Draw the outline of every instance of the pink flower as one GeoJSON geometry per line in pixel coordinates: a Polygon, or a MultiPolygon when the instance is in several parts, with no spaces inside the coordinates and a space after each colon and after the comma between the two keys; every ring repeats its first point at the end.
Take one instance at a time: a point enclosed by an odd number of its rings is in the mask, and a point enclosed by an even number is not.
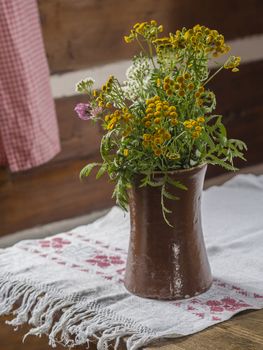
{"type": "Polygon", "coordinates": [[[77,104],[74,110],[78,114],[79,118],[83,120],[88,120],[93,119],[103,110],[99,107],[93,108],[90,103],[81,103],[77,104]]]}

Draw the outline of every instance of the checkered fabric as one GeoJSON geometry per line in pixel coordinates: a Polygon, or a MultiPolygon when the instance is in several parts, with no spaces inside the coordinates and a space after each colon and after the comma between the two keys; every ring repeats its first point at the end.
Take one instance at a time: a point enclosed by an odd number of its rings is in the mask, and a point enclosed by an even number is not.
{"type": "Polygon", "coordinates": [[[49,71],[45,55],[39,20],[36,0],[0,0],[0,99],[1,103],[0,114],[0,165],[6,165],[13,172],[29,169],[47,162],[59,152],[60,148],[58,129],[53,100],[49,83],[49,71]]]}

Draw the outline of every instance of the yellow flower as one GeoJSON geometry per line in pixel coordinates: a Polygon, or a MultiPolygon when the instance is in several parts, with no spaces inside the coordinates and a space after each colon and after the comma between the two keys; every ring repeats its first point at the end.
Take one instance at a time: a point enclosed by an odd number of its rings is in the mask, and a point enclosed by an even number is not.
{"type": "Polygon", "coordinates": [[[145,123],[145,127],[147,127],[147,128],[151,126],[151,122],[150,121],[146,121],[145,123]]]}
{"type": "Polygon", "coordinates": [[[181,97],[185,96],[185,93],[183,89],[180,89],[178,93],[180,97],[181,95],[181,97]]]}
{"type": "Polygon", "coordinates": [[[155,117],[159,117],[161,114],[161,112],[160,111],[156,111],[155,113],[154,111],[154,115],[155,117]]]}
{"type": "Polygon", "coordinates": [[[196,125],[197,125],[197,122],[195,120],[191,119],[184,121],[183,124],[185,127],[190,129],[196,125]]]}
{"type": "Polygon", "coordinates": [[[136,23],[133,27],[135,29],[139,27],[140,25],[140,23],[136,23]]]}
{"type": "Polygon", "coordinates": [[[150,141],[151,139],[151,135],[149,134],[143,134],[143,140],[146,141],[150,141]]]}
{"type": "Polygon", "coordinates": [[[192,133],[192,137],[195,139],[199,137],[200,136],[200,132],[195,131],[192,133]]]}
{"type": "Polygon", "coordinates": [[[202,123],[206,122],[205,121],[205,119],[202,115],[202,117],[198,117],[197,120],[197,122],[202,123]]]}
{"type": "Polygon", "coordinates": [[[157,24],[156,20],[152,20],[150,21],[151,25],[156,26],[157,26],[157,24]]]}
{"type": "Polygon", "coordinates": [[[193,90],[194,86],[194,85],[195,84],[191,83],[187,86],[190,91],[193,90]]]}
{"type": "Polygon", "coordinates": [[[159,145],[162,144],[162,138],[161,137],[157,137],[154,139],[154,143],[158,145],[159,143],[159,145]]]}
{"type": "Polygon", "coordinates": [[[158,124],[161,122],[161,119],[159,118],[155,118],[154,121],[157,125],[158,124]]]}
{"type": "Polygon", "coordinates": [[[165,131],[164,138],[166,140],[172,139],[171,138],[171,134],[167,131],[166,133],[165,131]]]}
{"type": "Polygon", "coordinates": [[[97,97],[98,94],[96,90],[93,90],[93,96],[96,97],[97,97]]]}
{"type": "Polygon", "coordinates": [[[199,131],[198,132],[202,130],[202,127],[197,125],[196,127],[195,125],[195,131],[199,131]]]}
{"type": "Polygon", "coordinates": [[[106,108],[112,108],[112,104],[109,102],[106,103],[106,108]]]}
{"type": "Polygon", "coordinates": [[[149,119],[155,115],[152,113],[148,113],[146,116],[147,119],[149,119]]]}
{"type": "Polygon", "coordinates": [[[178,116],[177,112],[171,112],[170,115],[171,117],[176,118],[178,116]]]}
{"type": "Polygon", "coordinates": [[[165,89],[163,90],[168,90],[170,88],[170,84],[168,83],[164,83],[163,88],[165,89]]]}
{"type": "Polygon", "coordinates": [[[158,28],[159,33],[160,32],[163,32],[163,25],[160,25],[158,28]]]}
{"type": "Polygon", "coordinates": [[[170,112],[175,112],[176,111],[176,107],[174,106],[170,106],[169,109],[170,112]]]}
{"type": "Polygon", "coordinates": [[[183,83],[184,81],[184,80],[183,76],[178,76],[176,80],[177,80],[178,83],[183,83]]]}
{"type": "Polygon", "coordinates": [[[153,109],[151,108],[147,108],[146,111],[147,115],[149,113],[153,113],[153,109]]]}
{"type": "Polygon", "coordinates": [[[175,119],[171,119],[171,123],[174,127],[175,126],[178,124],[178,120],[174,118],[175,119]]]}
{"type": "Polygon", "coordinates": [[[192,126],[190,122],[189,121],[185,121],[183,124],[185,127],[190,129],[191,127],[192,129],[192,126]]]}
{"type": "Polygon", "coordinates": [[[149,108],[155,108],[155,104],[154,103],[150,103],[146,106],[149,108]]]}
{"type": "Polygon", "coordinates": [[[127,157],[129,153],[129,150],[128,149],[124,149],[123,154],[126,158],[127,157]]]}
{"type": "Polygon", "coordinates": [[[177,91],[180,87],[180,84],[179,83],[175,83],[174,86],[174,87],[177,91]]]}
{"type": "Polygon", "coordinates": [[[150,142],[148,141],[143,141],[143,143],[142,143],[145,148],[149,147],[150,146],[150,142]]]}
{"type": "Polygon", "coordinates": [[[124,36],[124,41],[127,43],[129,43],[133,40],[131,36],[124,36]]]}
{"type": "Polygon", "coordinates": [[[159,149],[155,149],[154,152],[154,153],[156,156],[160,156],[162,153],[163,152],[159,149]]]}
{"type": "Polygon", "coordinates": [[[120,117],[120,113],[121,114],[119,110],[116,110],[114,113],[114,114],[116,117],[120,117]]]}
{"type": "Polygon", "coordinates": [[[180,159],[180,154],[176,153],[167,152],[166,155],[166,157],[172,160],[175,160],[180,159]]]}
{"type": "Polygon", "coordinates": [[[109,121],[110,117],[110,115],[106,115],[104,118],[106,122],[109,121]]]}

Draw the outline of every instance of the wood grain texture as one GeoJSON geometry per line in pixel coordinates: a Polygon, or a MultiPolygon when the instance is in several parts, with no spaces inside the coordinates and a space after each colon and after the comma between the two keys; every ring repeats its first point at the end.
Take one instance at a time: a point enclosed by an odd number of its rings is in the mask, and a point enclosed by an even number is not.
{"type": "MultiPolygon", "coordinates": [[[[0,220],[1,224],[0,229],[0,235],[2,235],[42,224],[89,213],[96,210],[106,208],[114,204],[111,198],[112,186],[106,176],[96,182],[93,175],[84,183],[79,181],[79,172],[86,162],[82,160],[74,160],[76,161],[61,162],[47,165],[19,174],[6,174],[5,170],[0,171],[0,220]]],[[[96,158],[90,158],[86,161],[96,161],[96,158]]]]}
{"type": "MultiPolygon", "coordinates": [[[[230,320],[209,328],[203,331],[190,336],[155,343],[144,348],[146,350],[154,350],[158,349],[163,350],[246,350],[263,350],[263,310],[258,311],[247,311],[234,317],[230,320]]],[[[21,341],[24,334],[28,331],[26,326],[21,328],[16,332],[9,326],[3,323],[8,318],[0,317],[0,344],[4,350],[51,350],[52,348],[48,346],[48,342],[47,337],[38,338],[32,336],[27,338],[23,345],[21,341]]],[[[89,350],[96,350],[96,345],[90,344],[89,350]]],[[[80,346],[73,349],[80,350],[85,350],[86,346],[80,346]]],[[[125,350],[126,346],[122,344],[117,350],[125,350]]],[[[65,348],[58,345],[56,349],[61,350],[65,348]]]]}
{"type": "Polygon", "coordinates": [[[132,1],[122,0],[38,0],[45,44],[51,72],[55,73],[85,68],[100,64],[130,57],[135,51],[135,45],[126,45],[123,41],[123,37],[129,30],[134,23],[152,19],[164,24],[168,31],[174,31],[184,26],[189,27],[199,23],[218,29],[229,39],[240,37],[262,32],[262,20],[259,14],[263,12],[263,2],[259,0],[242,1],[234,0],[230,2],[226,0],[218,1],[215,6],[214,1],[200,0],[196,1],[188,0],[164,0],[160,1],[152,0],[136,0],[132,1]]]}

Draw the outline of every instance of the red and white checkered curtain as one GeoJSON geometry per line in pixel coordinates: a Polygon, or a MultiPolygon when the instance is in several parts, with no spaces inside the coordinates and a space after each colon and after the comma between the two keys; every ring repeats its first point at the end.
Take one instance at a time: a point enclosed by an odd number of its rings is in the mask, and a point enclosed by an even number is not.
{"type": "Polygon", "coordinates": [[[0,120],[0,165],[8,166],[12,172],[29,169],[47,162],[59,152],[60,148],[58,129],[53,100],[50,89],[49,80],[49,70],[47,64],[39,20],[37,4],[37,0],[0,0],[0,120]]]}

